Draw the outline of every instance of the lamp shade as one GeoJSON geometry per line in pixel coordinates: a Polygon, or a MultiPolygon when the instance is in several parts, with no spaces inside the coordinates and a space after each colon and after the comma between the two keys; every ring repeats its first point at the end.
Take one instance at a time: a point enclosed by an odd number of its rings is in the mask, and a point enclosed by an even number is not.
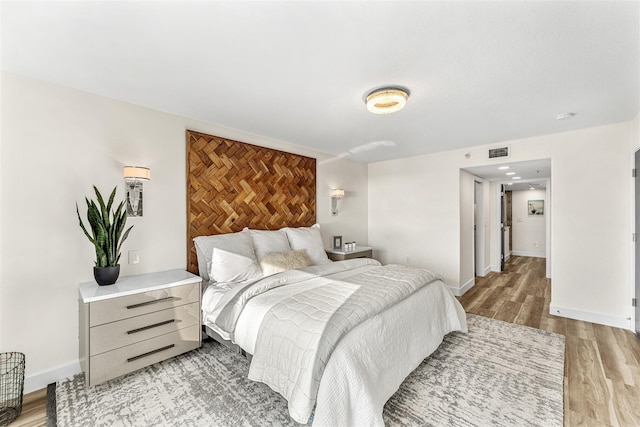
{"type": "Polygon", "coordinates": [[[124,166],[124,178],[134,180],[150,180],[150,169],[148,168],[136,166],[124,166]]]}
{"type": "Polygon", "coordinates": [[[333,189],[332,192],[332,197],[336,197],[340,198],[344,197],[345,193],[345,190],[343,189],[333,189]]]}

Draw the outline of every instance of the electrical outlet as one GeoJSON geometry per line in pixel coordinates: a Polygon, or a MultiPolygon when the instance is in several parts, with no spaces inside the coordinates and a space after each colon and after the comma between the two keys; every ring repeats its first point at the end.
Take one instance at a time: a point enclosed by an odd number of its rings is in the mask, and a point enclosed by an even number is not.
{"type": "Polygon", "coordinates": [[[137,250],[132,250],[128,251],[128,263],[131,264],[139,264],[140,262],[139,254],[137,250]]]}

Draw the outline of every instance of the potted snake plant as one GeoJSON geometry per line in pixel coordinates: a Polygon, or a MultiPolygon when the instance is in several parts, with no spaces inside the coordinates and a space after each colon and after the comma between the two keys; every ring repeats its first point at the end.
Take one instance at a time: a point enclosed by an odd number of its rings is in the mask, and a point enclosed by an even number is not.
{"type": "Polygon", "coordinates": [[[126,229],[127,211],[122,200],[113,212],[112,209],[117,187],[113,189],[106,205],[103,198],[98,189],[94,186],[97,202],[85,198],[87,206],[87,219],[91,229],[91,235],[87,230],[80,215],[77,203],[76,208],[79,224],[84,233],[95,248],[96,258],[94,269],[94,276],[98,285],[110,285],[116,282],[120,271],[119,261],[121,246],[128,236],[132,226],[126,229]]]}

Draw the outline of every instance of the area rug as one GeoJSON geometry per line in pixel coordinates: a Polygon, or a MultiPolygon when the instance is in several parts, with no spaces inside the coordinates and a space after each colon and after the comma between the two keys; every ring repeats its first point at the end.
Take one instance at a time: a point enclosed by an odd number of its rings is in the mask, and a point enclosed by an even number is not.
{"type": "MultiPolygon", "coordinates": [[[[435,353],[426,359],[406,380],[384,407],[385,424],[391,426],[563,426],[563,412],[564,336],[473,315],[468,315],[469,334],[450,333],[435,353]]],[[[286,400],[266,386],[246,379],[249,362],[243,357],[214,342],[205,342],[200,349],[106,383],[87,389],[82,375],[56,384],[57,426],[263,426],[267,425],[288,426],[298,425],[288,416],[286,400]]]]}

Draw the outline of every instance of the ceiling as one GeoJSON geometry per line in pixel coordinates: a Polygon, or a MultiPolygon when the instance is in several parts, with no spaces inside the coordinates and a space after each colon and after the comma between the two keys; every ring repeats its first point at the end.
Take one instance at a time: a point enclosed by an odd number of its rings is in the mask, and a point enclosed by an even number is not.
{"type": "Polygon", "coordinates": [[[507,191],[517,191],[535,189],[545,189],[548,181],[551,179],[551,159],[536,160],[517,162],[506,162],[484,166],[465,168],[470,174],[489,181],[494,181],[501,184],[505,184],[507,191]]]}
{"type": "Polygon", "coordinates": [[[632,120],[639,112],[640,10],[638,1],[355,2],[133,1],[91,1],[61,2],[1,1],[1,66],[4,70],[195,119],[366,162],[372,162],[632,120]],[[402,111],[389,115],[370,114],[362,101],[371,89],[397,84],[410,90],[409,102],[402,111]],[[556,121],[555,115],[568,112],[577,113],[572,120],[556,121]]]}

